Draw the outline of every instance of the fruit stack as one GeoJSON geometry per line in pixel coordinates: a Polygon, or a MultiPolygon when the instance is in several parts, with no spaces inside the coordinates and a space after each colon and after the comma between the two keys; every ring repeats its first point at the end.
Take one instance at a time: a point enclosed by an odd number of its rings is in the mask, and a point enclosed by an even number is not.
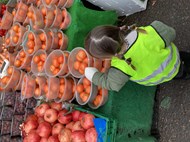
{"type": "MultiPolygon", "coordinates": [[[[4,14],[6,10],[6,5],[4,4],[0,4],[0,23],[1,25],[1,21],[4,14]]],[[[5,36],[6,32],[6,30],[0,28],[0,37],[1,37],[5,36]]]]}
{"type": "Polygon", "coordinates": [[[65,109],[62,109],[62,104],[60,103],[50,102],[52,103],[43,103],[37,107],[35,109],[35,114],[29,115],[21,125],[22,133],[24,139],[22,140],[25,142],[42,142],[40,141],[56,142],[97,142],[97,139],[98,135],[94,126],[94,122],[93,121],[95,117],[94,115],[83,112],[76,110],[71,113],[67,114],[65,114],[69,112],[65,109]]]}
{"type": "Polygon", "coordinates": [[[0,128],[1,134],[0,141],[5,142],[10,142],[8,141],[15,142],[20,142],[22,141],[20,129],[20,124],[25,120],[23,119],[29,115],[34,113],[33,109],[36,105],[36,100],[32,98],[27,100],[21,101],[20,97],[20,93],[1,93],[0,108],[0,128]]]}

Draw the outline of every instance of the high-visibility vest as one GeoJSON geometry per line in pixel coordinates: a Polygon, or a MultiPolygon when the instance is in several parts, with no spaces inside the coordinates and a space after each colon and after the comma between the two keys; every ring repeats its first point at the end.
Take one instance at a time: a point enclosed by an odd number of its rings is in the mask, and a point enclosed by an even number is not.
{"type": "Polygon", "coordinates": [[[167,48],[164,41],[162,38],[152,26],[148,26],[146,27],[139,27],[142,29],[146,30],[147,34],[142,33],[138,32],[137,38],[135,42],[129,47],[127,51],[124,55],[124,59],[120,59],[116,57],[113,57],[111,62],[111,66],[120,70],[129,76],[131,81],[133,81],[146,86],[153,86],[170,80],[175,77],[176,74],[178,73],[180,64],[180,60],[179,53],[176,47],[172,42],[167,48]],[[130,65],[126,62],[129,58],[131,61],[131,65],[130,65]]]}

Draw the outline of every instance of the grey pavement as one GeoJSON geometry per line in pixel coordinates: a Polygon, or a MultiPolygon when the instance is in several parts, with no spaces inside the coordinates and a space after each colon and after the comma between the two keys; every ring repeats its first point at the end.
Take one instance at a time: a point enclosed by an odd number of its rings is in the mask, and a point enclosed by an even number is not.
{"type": "MultiPolygon", "coordinates": [[[[190,80],[174,80],[163,84],[158,87],[158,91],[156,95],[156,106],[154,120],[153,125],[159,129],[160,137],[160,142],[190,142],[190,80]],[[167,104],[167,107],[163,106],[167,104]],[[165,104],[162,102],[165,101],[165,104]]],[[[127,17],[123,22],[126,22],[130,24],[135,23],[140,26],[141,25],[146,25],[150,23],[155,20],[159,20],[171,26],[176,30],[177,34],[176,40],[174,42],[180,50],[186,51],[190,52],[190,7],[189,0],[148,0],[147,10],[132,15],[127,17]]]]}

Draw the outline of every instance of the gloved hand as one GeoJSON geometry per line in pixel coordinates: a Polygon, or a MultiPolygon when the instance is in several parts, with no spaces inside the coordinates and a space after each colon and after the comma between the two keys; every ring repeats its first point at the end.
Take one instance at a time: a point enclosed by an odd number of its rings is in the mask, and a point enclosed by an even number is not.
{"type": "Polygon", "coordinates": [[[99,71],[95,68],[93,67],[86,67],[85,70],[85,75],[88,80],[92,81],[92,79],[95,73],[99,71]]]}

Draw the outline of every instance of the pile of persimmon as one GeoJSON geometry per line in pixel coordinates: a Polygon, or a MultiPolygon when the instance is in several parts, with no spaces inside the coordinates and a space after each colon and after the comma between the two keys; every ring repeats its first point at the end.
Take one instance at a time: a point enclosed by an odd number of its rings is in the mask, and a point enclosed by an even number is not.
{"type": "Polygon", "coordinates": [[[46,80],[46,83],[42,89],[46,96],[48,93],[48,80],[46,80]]]}
{"type": "Polygon", "coordinates": [[[98,91],[97,95],[94,100],[93,103],[95,106],[98,106],[102,100],[102,88],[99,88],[98,91]]]}
{"type": "Polygon", "coordinates": [[[54,19],[54,15],[53,10],[48,10],[47,7],[43,6],[42,5],[41,12],[43,17],[44,25],[45,23],[46,27],[50,27],[52,24],[54,19]]]}
{"type": "Polygon", "coordinates": [[[39,38],[41,42],[41,49],[45,50],[46,48],[46,34],[42,32],[42,33],[39,34],[39,38]]]}
{"type": "Polygon", "coordinates": [[[40,55],[35,55],[33,58],[33,63],[37,65],[37,70],[40,72],[43,70],[45,61],[46,60],[46,56],[45,53],[41,53],[40,55]]]}
{"type": "Polygon", "coordinates": [[[74,69],[80,73],[80,74],[84,74],[84,71],[87,66],[88,68],[88,59],[87,55],[84,50],[81,49],[81,51],[80,49],[76,55],[76,61],[74,63],[74,69]]]}
{"type": "Polygon", "coordinates": [[[31,32],[29,32],[28,35],[28,39],[26,44],[27,48],[28,48],[26,52],[29,54],[32,54],[34,52],[35,44],[35,38],[33,33],[31,32]]]}
{"type": "Polygon", "coordinates": [[[77,84],[76,88],[77,92],[79,95],[79,96],[83,102],[86,102],[88,99],[90,95],[91,89],[91,82],[85,77],[84,77],[81,83],[77,84]]]}
{"type": "MultiPolygon", "coordinates": [[[[11,41],[11,40],[10,36],[6,36],[5,39],[5,43],[6,45],[10,45],[11,41]]],[[[9,32],[6,34],[10,34],[10,30],[9,32]]]]}
{"type": "Polygon", "coordinates": [[[18,53],[18,54],[16,59],[14,63],[14,66],[18,68],[22,66],[21,65],[25,62],[26,58],[26,54],[23,49],[18,53]]]}
{"type": "Polygon", "coordinates": [[[61,99],[63,97],[65,90],[65,82],[64,78],[60,78],[60,86],[58,98],[61,99]]]}
{"type": "Polygon", "coordinates": [[[33,24],[35,20],[35,16],[34,13],[31,8],[30,6],[27,13],[27,17],[31,20],[32,20],[33,24]]]}
{"type": "Polygon", "coordinates": [[[18,43],[19,39],[23,37],[21,37],[22,35],[21,34],[21,30],[19,26],[20,25],[14,25],[12,28],[12,29],[15,33],[15,34],[12,38],[12,40],[14,44],[18,43]]]}

